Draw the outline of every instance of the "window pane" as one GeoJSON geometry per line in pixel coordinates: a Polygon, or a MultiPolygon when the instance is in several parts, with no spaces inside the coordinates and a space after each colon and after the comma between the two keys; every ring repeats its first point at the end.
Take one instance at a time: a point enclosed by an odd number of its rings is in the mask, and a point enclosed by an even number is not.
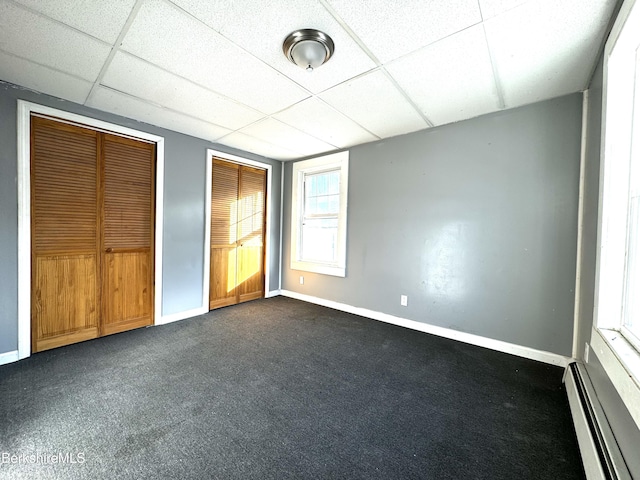
{"type": "Polygon", "coordinates": [[[305,197],[332,194],[339,194],[340,186],[340,170],[333,170],[330,171],[305,175],[305,197]]]}
{"type": "Polygon", "coordinates": [[[307,187],[308,185],[307,195],[308,197],[312,196],[316,196],[318,194],[318,190],[317,183],[318,179],[317,176],[307,176],[307,187]]]}
{"type": "Polygon", "coordinates": [[[340,208],[340,196],[338,195],[332,195],[329,197],[329,204],[328,211],[332,213],[338,213],[340,208]]]}
{"type": "Polygon", "coordinates": [[[305,215],[313,215],[317,213],[317,197],[309,197],[305,199],[304,212],[305,215]]]}
{"type": "Polygon", "coordinates": [[[629,233],[628,241],[627,266],[624,316],[625,325],[634,335],[640,339],[640,234],[640,195],[637,194],[630,199],[629,233]]]}
{"type": "Polygon", "coordinates": [[[326,215],[336,215],[339,213],[340,201],[340,170],[333,170],[331,171],[305,175],[305,190],[304,197],[305,199],[303,216],[326,215]]]}
{"type": "Polygon", "coordinates": [[[339,194],[340,188],[340,172],[336,170],[328,173],[327,176],[327,183],[328,181],[327,192],[329,194],[339,194]]]}
{"type": "Polygon", "coordinates": [[[337,242],[338,222],[338,218],[323,218],[321,219],[305,219],[302,226],[302,246],[301,259],[305,261],[310,261],[326,263],[334,263],[337,259],[337,242]]]}
{"type": "Polygon", "coordinates": [[[629,207],[626,268],[624,314],[624,325],[640,340],[640,49],[636,53],[635,86],[635,100],[633,116],[632,150],[630,166],[630,184],[629,207]]]}

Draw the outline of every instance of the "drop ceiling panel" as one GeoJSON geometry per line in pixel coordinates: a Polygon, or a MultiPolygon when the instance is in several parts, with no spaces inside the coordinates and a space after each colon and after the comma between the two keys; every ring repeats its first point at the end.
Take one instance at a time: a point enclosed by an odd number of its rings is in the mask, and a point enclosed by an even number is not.
{"type": "Polygon", "coordinates": [[[383,138],[415,131],[429,127],[416,110],[404,97],[389,78],[383,72],[378,70],[341,84],[321,94],[320,98],[351,118],[377,136],[383,138]]]}
{"type": "Polygon", "coordinates": [[[312,136],[272,118],[268,118],[241,129],[241,132],[269,143],[297,152],[302,156],[313,155],[319,153],[335,150],[335,146],[326,143],[312,136]]]}
{"type": "Polygon", "coordinates": [[[479,3],[481,10],[483,20],[486,20],[500,14],[505,12],[522,4],[529,0],[479,0],[479,3]]]}
{"type": "Polygon", "coordinates": [[[239,132],[234,132],[219,140],[218,143],[241,150],[257,154],[269,158],[279,160],[291,160],[300,157],[300,153],[291,151],[256,138],[239,132]]]}
{"type": "Polygon", "coordinates": [[[48,16],[109,43],[115,42],[135,4],[135,0],[118,0],[98,1],[76,0],[15,0],[18,2],[48,16]]]}
{"type": "Polygon", "coordinates": [[[33,13],[6,1],[0,0],[0,48],[5,51],[40,64],[48,66],[93,82],[97,77],[104,62],[110,51],[110,47],[103,43],[77,31],[46,18],[38,14],[33,13]]]}
{"type": "Polygon", "coordinates": [[[499,109],[499,102],[494,80],[491,63],[482,26],[479,25],[449,37],[421,50],[392,63],[387,68],[390,73],[435,126],[473,117],[499,109]]]}
{"type": "Polygon", "coordinates": [[[102,84],[125,93],[159,104],[200,119],[234,130],[247,125],[263,117],[263,114],[221,96],[126,53],[118,52],[111,63],[103,79],[102,84]]]}
{"type": "Polygon", "coordinates": [[[275,68],[296,82],[312,92],[317,93],[375,67],[374,63],[340,25],[317,0],[273,0],[266,3],[262,1],[192,0],[173,0],[186,10],[201,18],[210,26],[232,41],[275,68]],[[289,62],[282,53],[282,44],[285,37],[293,31],[302,28],[315,28],[329,35],[335,42],[336,50],[329,62],[311,74],[289,62]]]}
{"type": "Polygon", "coordinates": [[[158,0],[154,0],[144,3],[122,44],[123,49],[178,75],[188,78],[221,94],[265,113],[272,113],[282,109],[308,96],[306,92],[284,76],[262,62],[248,54],[218,34],[177,7],[158,0]]]}
{"type": "Polygon", "coordinates": [[[203,139],[213,141],[229,133],[230,130],[153,105],[136,98],[102,87],[98,87],[87,101],[87,105],[101,110],[182,133],[203,139]]]}
{"type": "Polygon", "coordinates": [[[578,91],[586,87],[604,36],[605,30],[615,2],[607,0],[597,0],[586,2],[579,0],[568,0],[561,2],[553,0],[540,0],[526,3],[488,21],[485,25],[487,37],[504,94],[507,108],[578,91]],[[523,27],[527,29],[528,35],[522,35],[523,27]]]}
{"type": "Polygon", "coordinates": [[[32,89],[37,91],[82,104],[86,99],[93,85],[92,83],[51,69],[5,53],[0,52],[0,78],[6,81],[32,89]]]}
{"type": "Polygon", "coordinates": [[[436,1],[414,0],[397,1],[381,0],[327,0],[344,21],[348,24],[381,62],[386,63],[479,22],[481,18],[477,0],[458,0],[436,1]]]}
{"type": "Polygon", "coordinates": [[[303,131],[332,145],[342,148],[372,141],[379,139],[354,122],[320,100],[316,98],[309,98],[274,116],[277,119],[303,131]]]}
{"type": "Polygon", "coordinates": [[[80,103],[89,94],[91,106],[210,140],[226,138],[231,146],[282,159],[300,158],[427,127],[422,115],[438,125],[570,93],[585,89],[617,0],[310,0],[108,0],[0,0],[0,79],[80,103]],[[285,35],[298,28],[317,28],[331,35],[337,44],[333,59],[310,74],[286,61],[281,46],[285,35]],[[130,17],[131,24],[113,59],[108,55],[130,17]],[[86,94],[97,79],[101,85],[92,93],[86,94]]]}

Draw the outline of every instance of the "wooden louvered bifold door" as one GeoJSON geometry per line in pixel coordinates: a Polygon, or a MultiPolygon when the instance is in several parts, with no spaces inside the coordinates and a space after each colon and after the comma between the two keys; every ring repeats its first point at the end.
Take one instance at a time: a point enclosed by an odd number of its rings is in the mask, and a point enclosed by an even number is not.
{"type": "Polygon", "coordinates": [[[210,309],[216,308],[264,297],[264,235],[265,211],[266,171],[232,163],[218,159],[213,159],[211,215],[211,257],[210,280],[210,309]]]}
{"type": "Polygon", "coordinates": [[[105,335],[152,324],[153,246],[153,189],[155,145],[105,134],[103,144],[103,231],[102,246],[103,312],[101,326],[101,334],[105,335]]]}
{"type": "Polygon", "coordinates": [[[153,316],[154,228],[154,189],[155,145],[39,117],[31,117],[32,318],[32,351],[36,352],[151,324],[153,316]]]}
{"type": "Polygon", "coordinates": [[[264,234],[265,212],[265,189],[266,171],[242,166],[240,173],[240,179],[238,233],[238,245],[237,258],[238,264],[237,283],[239,302],[262,298],[264,294],[264,234]]]}
{"type": "Polygon", "coordinates": [[[32,157],[31,170],[32,244],[32,350],[36,352],[97,337],[99,333],[98,248],[98,233],[97,228],[98,206],[97,200],[98,170],[97,155],[100,136],[94,131],[39,118],[33,118],[31,131],[32,157]]]}
{"type": "Polygon", "coordinates": [[[211,232],[210,307],[212,309],[237,303],[236,279],[237,261],[237,233],[239,165],[214,159],[213,164],[213,174],[211,212],[211,232]]]}

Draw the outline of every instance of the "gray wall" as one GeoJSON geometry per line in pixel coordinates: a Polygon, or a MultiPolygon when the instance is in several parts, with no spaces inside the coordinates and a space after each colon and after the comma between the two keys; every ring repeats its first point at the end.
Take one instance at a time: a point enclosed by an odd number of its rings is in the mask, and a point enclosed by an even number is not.
{"type": "Polygon", "coordinates": [[[285,166],[283,254],[283,289],[357,306],[447,328],[570,356],[572,343],[582,95],[573,95],[353,148],[350,154],[347,265],[346,279],[290,270],[291,163],[285,166]],[[409,307],[399,306],[401,293],[409,296],[409,307]],[[305,276],[305,285],[299,285],[299,275],[305,276]]]}
{"type": "Polygon", "coordinates": [[[17,350],[17,209],[16,116],[15,99],[11,96],[6,94],[7,86],[0,83],[0,353],[17,350]]]}
{"type": "MultiPolygon", "coordinates": [[[[585,184],[583,192],[584,215],[583,220],[582,252],[580,260],[581,270],[579,305],[579,324],[577,329],[578,347],[578,358],[584,361],[584,343],[589,343],[594,319],[594,298],[596,265],[599,193],[601,133],[602,121],[603,67],[602,59],[595,72],[589,87],[589,97],[587,123],[587,138],[585,162],[585,184]]],[[[596,351],[591,350],[585,367],[626,462],[634,478],[640,478],[640,457],[637,452],[640,441],[640,431],[599,361],[596,351]]]]}
{"type": "Polygon", "coordinates": [[[279,282],[279,243],[281,163],[235,150],[192,137],[106,113],[0,82],[0,354],[17,349],[17,144],[16,122],[17,98],[102,120],[116,124],[163,136],[165,141],[164,235],[163,264],[163,314],[167,315],[196,308],[202,305],[202,294],[205,208],[205,188],[206,148],[212,148],[273,165],[273,178],[270,202],[271,210],[272,236],[268,241],[272,261],[270,281],[272,290],[277,289],[279,282]]]}

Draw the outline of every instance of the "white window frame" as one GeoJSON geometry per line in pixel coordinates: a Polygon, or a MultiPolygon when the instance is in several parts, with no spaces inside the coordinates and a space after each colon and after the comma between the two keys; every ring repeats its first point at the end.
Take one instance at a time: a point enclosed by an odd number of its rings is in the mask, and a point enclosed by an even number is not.
{"type": "MultiPolygon", "coordinates": [[[[628,99],[633,99],[635,83],[636,49],[640,43],[640,1],[626,0],[622,6],[605,47],[604,61],[603,120],[601,156],[601,176],[597,264],[594,321],[590,345],[625,404],[636,424],[640,429],[640,353],[624,335],[624,308],[628,221],[629,183],[632,150],[634,102],[628,99]]],[[[636,112],[636,118],[640,118],[640,112],[636,112]]]]}
{"type": "Polygon", "coordinates": [[[293,163],[292,186],[291,259],[290,267],[294,270],[298,270],[342,277],[346,277],[346,252],[347,218],[348,174],[349,152],[346,151],[293,163]],[[337,248],[337,261],[332,263],[326,263],[303,261],[301,257],[302,249],[302,220],[304,200],[304,181],[305,175],[333,169],[340,169],[340,207],[338,219],[337,248]]]}

